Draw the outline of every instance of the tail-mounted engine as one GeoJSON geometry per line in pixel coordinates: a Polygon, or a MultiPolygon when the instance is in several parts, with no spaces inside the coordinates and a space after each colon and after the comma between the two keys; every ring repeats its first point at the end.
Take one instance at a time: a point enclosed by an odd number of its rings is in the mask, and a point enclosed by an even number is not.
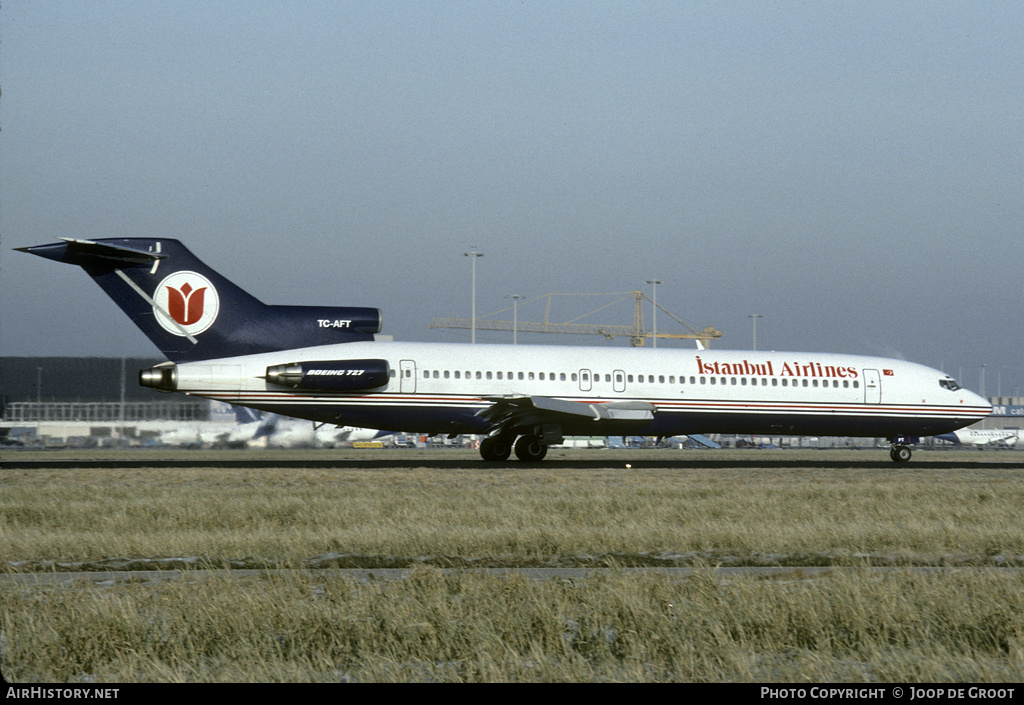
{"type": "Polygon", "coordinates": [[[354,391],[370,389],[388,384],[390,371],[386,360],[374,359],[355,360],[303,362],[269,366],[266,371],[266,380],[270,383],[294,388],[325,391],[354,391]]]}
{"type": "Polygon", "coordinates": [[[152,388],[160,391],[169,392],[176,391],[178,382],[178,373],[176,365],[172,363],[163,363],[152,368],[139,371],[139,382],[140,386],[152,388]]]}

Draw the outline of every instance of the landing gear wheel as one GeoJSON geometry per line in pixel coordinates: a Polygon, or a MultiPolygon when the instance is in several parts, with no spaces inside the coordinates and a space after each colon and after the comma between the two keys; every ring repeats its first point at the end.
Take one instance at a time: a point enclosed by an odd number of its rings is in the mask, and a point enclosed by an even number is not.
{"type": "Polygon", "coordinates": [[[503,461],[508,459],[512,450],[511,443],[501,437],[490,437],[482,440],[479,448],[481,457],[486,461],[503,461]]]}
{"type": "Polygon", "coordinates": [[[519,460],[529,462],[538,462],[546,456],[547,450],[547,446],[543,444],[537,436],[526,435],[519,438],[515,444],[515,454],[519,460]]]}
{"type": "Polygon", "coordinates": [[[912,453],[911,449],[906,446],[894,446],[890,451],[891,458],[894,462],[901,463],[907,462],[911,459],[912,453]]]}

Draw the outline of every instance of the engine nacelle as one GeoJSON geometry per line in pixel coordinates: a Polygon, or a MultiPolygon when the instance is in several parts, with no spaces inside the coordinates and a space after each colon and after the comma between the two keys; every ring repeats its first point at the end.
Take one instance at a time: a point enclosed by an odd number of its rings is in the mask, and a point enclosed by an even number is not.
{"type": "Polygon", "coordinates": [[[171,363],[163,363],[147,370],[140,370],[139,375],[139,382],[140,386],[152,388],[161,391],[169,392],[177,390],[178,379],[177,366],[171,363]]]}
{"type": "Polygon", "coordinates": [[[356,391],[370,389],[386,385],[389,380],[390,369],[386,360],[374,359],[357,359],[353,360],[315,361],[268,366],[265,379],[270,383],[296,388],[323,391],[356,391]]]}

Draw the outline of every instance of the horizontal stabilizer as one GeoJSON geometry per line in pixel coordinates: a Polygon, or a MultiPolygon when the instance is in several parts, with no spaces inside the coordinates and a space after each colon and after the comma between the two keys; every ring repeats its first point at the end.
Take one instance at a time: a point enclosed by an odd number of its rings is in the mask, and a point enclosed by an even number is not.
{"type": "Polygon", "coordinates": [[[65,242],[48,245],[18,248],[16,250],[30,253],[49,259],[86,267],[119,267],[143,265],[149,265],[155,261],[167,258],[167,254],[131,248],[98,241],[69,238],[60,238],[65,242]]]}

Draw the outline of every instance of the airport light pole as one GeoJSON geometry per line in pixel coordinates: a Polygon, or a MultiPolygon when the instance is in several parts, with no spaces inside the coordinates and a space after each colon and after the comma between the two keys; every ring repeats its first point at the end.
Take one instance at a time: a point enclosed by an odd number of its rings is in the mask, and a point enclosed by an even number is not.
{"type": "MultiPolygon", "coordinates": [[[[985,370],[987,366],[986,364],[980,364],[980,371],[979,375],[980,379],[980,395],[987,399],[985,389],[985,370]]],[[[983,429],[986,427],[985,420],[986,419],[982,419],[981,424],[981,428],[983,429]]]]}
{"type": "Polygon", "coordinates": [[[506,297],[513,299],[513,344],[517,345],[517,308],[518,300],[526,297],[521,295],[514,294],[506,297]]]}
{"type": "Polygon", "coordinates": [[[653,334],[652,338],[653,342],[652,344],[655,349],[657,346],[657,285],[664,282],[659,279],[650,279],[645,282],[653,285],[653,334]]]}
{"type": "Polygon", "coordinates": [[[472,287],[471,310],[471,343],[475,344],[476,330],[476,259],[483,256],[482,252],[477,251],[476,246],[472,246],[470,251],[464,252],[463,255],[471,258],[472,264],[472,287]]]}
{"type": "Polygon", "coordinates": [[[756,351],[757,349],[757,319],[764,317],[760,314],[749,314],[748,317],[752,319],[753,325],[753,350],[756,351]]]}

